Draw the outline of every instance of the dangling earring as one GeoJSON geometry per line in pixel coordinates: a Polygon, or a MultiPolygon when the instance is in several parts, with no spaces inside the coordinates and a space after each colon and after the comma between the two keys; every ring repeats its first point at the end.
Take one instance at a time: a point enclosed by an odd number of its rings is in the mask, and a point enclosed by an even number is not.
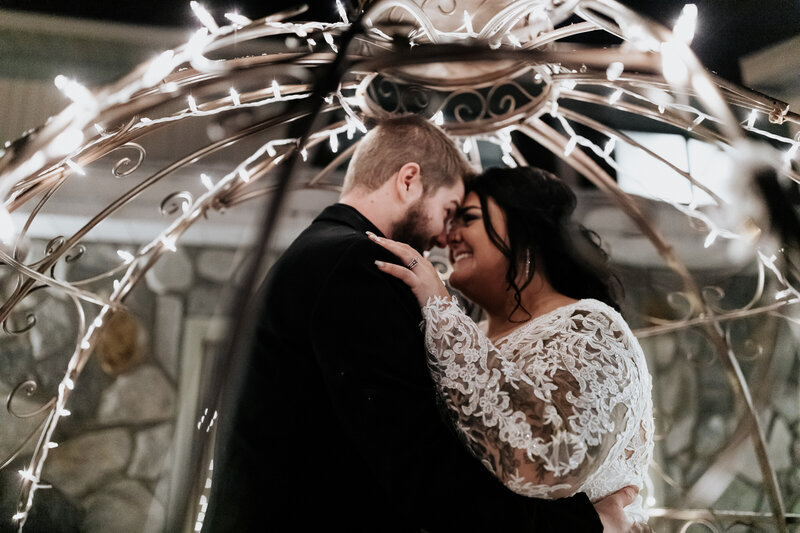
{"type": "Polygon", "coordinates": [[[526,253],[525,266],[524,277],[527,281],[530,275],[531,261],[530,248],[526,248],[526,253]]]}

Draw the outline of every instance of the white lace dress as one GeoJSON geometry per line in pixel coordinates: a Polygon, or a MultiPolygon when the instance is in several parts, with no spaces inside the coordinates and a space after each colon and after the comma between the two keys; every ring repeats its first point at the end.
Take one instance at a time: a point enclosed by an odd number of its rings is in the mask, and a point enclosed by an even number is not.
{"type": "MultiPolygon", "coordinates": [[[[457,427],[471,450],[509,489],[526,496],[553,499],[584,491],[593,502],[627,485],[637,485],[642,492],[653,449],[651,382],[642,350],[623,318],[612,308],[597,300],[585,299],[557,309],[524,324],[494,345],[473,321],[459,307],[455,298],[433,297],[423,309],[430,369],[457,427]]],[[[625,511],[633,520],[646,521],[642,493],[625,511]]]]}

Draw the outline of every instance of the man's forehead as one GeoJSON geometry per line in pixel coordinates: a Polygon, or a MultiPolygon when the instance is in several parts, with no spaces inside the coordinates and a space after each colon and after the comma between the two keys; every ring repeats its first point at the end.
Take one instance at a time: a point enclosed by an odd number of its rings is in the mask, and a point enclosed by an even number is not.
{"type": "Polygon", "coordinates": [[[465,189],[463,181],[458,180],[450,192],[449,196],[449,200],[453,202],[458,206],[460,206],[464,195],[465,189]]]}
{"type": "Polygon", "coordinates": [[[452,206],[456,208],[460,207],[463,200],[463,193],[459,194],[453,194],[449,196],[449,198],[445,201],[447,201],[447,205],[452,206]]]}

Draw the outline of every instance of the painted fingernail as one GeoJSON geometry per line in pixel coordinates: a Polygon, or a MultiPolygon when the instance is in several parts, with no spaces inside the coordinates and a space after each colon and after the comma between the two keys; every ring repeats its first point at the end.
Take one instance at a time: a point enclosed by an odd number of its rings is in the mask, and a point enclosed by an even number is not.
{"type": "Polygon", "coordinates": [[[370,238],[374,240],[379,240],[379,237],[372,232],[371,231],[367,231],[366,233],[368,236],[370,238]]]}
{"type": "Polygon", "coordinates": [[[375,265],[379,267],[383,267],[385,263],[383,261],[377,260],[375,261],[375,265]]]}

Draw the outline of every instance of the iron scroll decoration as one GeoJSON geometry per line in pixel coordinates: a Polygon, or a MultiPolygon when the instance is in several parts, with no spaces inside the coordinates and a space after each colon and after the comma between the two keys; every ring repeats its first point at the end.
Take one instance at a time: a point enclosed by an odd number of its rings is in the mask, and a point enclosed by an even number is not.
{"type": "MultiPolygon", "coordinates": [[[[303,10],[275,14],[255,22],[236,15],[223,27],[197,3],[191,3],[203,25],[184,46],[165,52],[112,85],[91,90],[61,76],[56,82],[73,103],[35,132],[7,146],[0,160],[0,222],[8,228],[9,213],[26,210],[30,218],[15,233],[4,232],[0,266],[13,274],[16,283],[0,307],[0,320],[7,335],[21,335],[37,326],[35,313],[23,312],[25,298],[42,289],[57,291],[71,300],[78,318],[74,349],[56,394],[32,412],[20,413],[12,407],[21,395],[36,392],[36,382],[20,382],[6,399],[9,414],[26,417],[47,414],[41,425],[0,465],[6,466],[30,439],[38,442],[24,471],[15,519],[21,531],[34,501],[55,428],[68,412],[67,403],[111,313],[123,307],[127,295],[162,255],[176,248],[182,235],[201,217],[265,195],[270,198],[254,257],[262,258],[277,223],[278,208],[289,188],[336,189],[329,173],[350,155],[368,119],[404,112],[420,113],[441,124],[479,166],[478,142],[495,144],[507,166],[527,163],[513,136],[528,136],[588,179],[623,211],[681,283],[671,302],[683,315],[649,316],[636,333],[641,339],[688,329],[701,332],[727,375],[742,416],[736,439],[752,441],[771,512],[764,514],[654,508],[651,515],[722,530],[730,523],[770,520],[780,532],[799,519],[786,509],[758,415],[760,392],[754,394],[743,375],[729,323],[743,317],[777,313],[796,321],[800,296],[790,256],[762,203],[747,201],[734,210],[712,190],[620,130],[586,113],[587,106],[642,116],[728,150],[738,159],[738,181],[746,192],[757,174],[769,171],[776,180],[800,182],[795,161],[800,139],[773,132],[775,124],[800,124],[800,118],[786,104],[718,79],[704,71],[689,48],[686,28],[691,12],[671,32],[611,0],[499,2],[490,17],[483,12],[456,17],[458,1],[450,14],[409,0],[375,2],[352,24],[343,8],[339,23],[289,22],[303,10]],[[627,143],[668,166],[716,202],[717,210],[700,210],[694,202],[672,206],[707,232],[707,241],[724,240],[753,246],[759,276],[752,298],[743,307],[722,307],[720,289],[702,287],[640,203],[625,193],[598,162],[615,165],[609,149],[578,133],[587,127],[614,143],[627,143]],[[135,184],[73,234],[55,237],[40,260],[26,264],[20,249],[31,222],[59,188],[90,164],[126,154],[112,166],[112,175],[121,181],[139,169],[147,156],[142,140],[156,131],[167,131],[198,117],[221,117],[244,109],[263,112],[258,119],[184,155],[135,184]],[[80,261],[83,236],[150,187],[168,179],[177,170],[254,137],[266,140],[218,181],[206,180],[203,192],[173,191],[159,206],[169,222],[157,236],[92,281],[108,281],[107,291],[89,290],[84,283],[59,280],[54,269],[59,261],[80,261]],[[327,143],[336,152],[341,134],[355,142],[305,183],[298,183],[295,173],[313,147],[327,143]],[[623,40],[618,46],[574,50],[568,39],[589,31],[605,31],[623,40]],[[233,43],[271,39],[271,51],[242,57],[232,54],[233,43]],[[767,116],[770,126],[755,127],[756,118],[767,116]],[[783,153],[759,139],[788,147],[783,153]],[[341,118],[320,126],[320,116],[341,118]],[[285,136],[287,123],[299,134],[285,136]],[[574,14],[582,22],[563,25],[574,14]]],[[[178,443],[191,459],[171,513],[174,531],[197,519],[197,502],[187,497],[199,493],[213,440],[205,437],[213,418],[203,416],[193,440],[178,443]]],[[[201,399],[201,407],[215,412],[231,361],[218,358],[215,379],[201,399]]],[[[249,309],[262,264],[250,262],[236,309],[249,309]]],[[[230,330],[226,351],[236,354],[243,326],[230,330]]],[[[756,358],[759,347],[747,348],[756,358]]],[[[246,324],[245,315],[232,323],[246,324]]]]}

